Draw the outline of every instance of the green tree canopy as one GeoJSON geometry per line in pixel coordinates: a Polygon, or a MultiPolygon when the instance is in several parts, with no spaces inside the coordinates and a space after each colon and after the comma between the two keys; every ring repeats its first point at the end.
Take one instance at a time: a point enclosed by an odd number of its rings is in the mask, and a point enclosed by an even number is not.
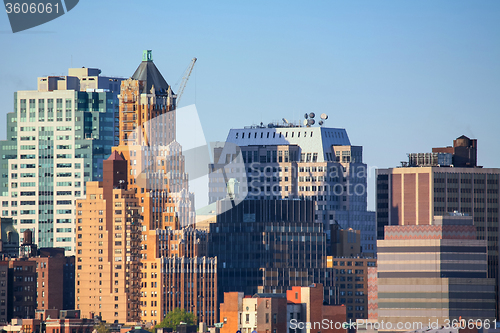
{"type": "Polygon", "coordinates": [[[191,325],[196,324],[197,320],[196,316],[190,312],[186,312],[185,309],[176,308],[172,311],[168,312],[162,321],[153,328],[170,328],[175,329],[182,322],[188,324],[186,325],[191,325]]]}
{"type": "Polygon", "coordinates": [[[97,332],[98,333],[110,333],[110,331],[106,325],[102,322],[101,321],[98,325],[94,326],[94,328],[97,332]]]}

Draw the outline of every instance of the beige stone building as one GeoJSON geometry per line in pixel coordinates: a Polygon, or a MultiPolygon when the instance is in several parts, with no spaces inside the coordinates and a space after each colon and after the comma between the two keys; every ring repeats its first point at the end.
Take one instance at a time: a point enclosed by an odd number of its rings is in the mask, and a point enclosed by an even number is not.
{"type": "Polygon", "coordinates": [[[141,208],[133,190],[128,190],[122,185],[126,175],[126,162],[120,155],[115,152],[104,163],[104,182],[93,182],[87,183],[87,199],[77,201],[77,238],[75,307],[80,310],[83,318],[91,318],[98,315],[107,321],[117,320],[122,323],[140,321],[139,297],[140,281],[141,208]]]}
{"type": "Polygon", "coordinates": [[[217,314],[213,288],[216,271],[216,259],[206,257],[206,233],[195,229],[194,196],[189,190],[184,158],[180,144],[175,139],[175,95],[154,64],[150,51],[145,51],[143,60],[131,78],[122,82],[120,94],[120,142],[105,165],[104,182],[87,184],[87,199],[78,202],[77,243],[77,279],[82,285],[77,285],[76,298],[83,317],[101,315],[104,320],[122,322],[139,321],[155,324],[161,321],[169,310],[180,307],[194,313],[202,321],[213,323],[217,314]],[[175,264],[172,270],[169,263],[175,264]]]}

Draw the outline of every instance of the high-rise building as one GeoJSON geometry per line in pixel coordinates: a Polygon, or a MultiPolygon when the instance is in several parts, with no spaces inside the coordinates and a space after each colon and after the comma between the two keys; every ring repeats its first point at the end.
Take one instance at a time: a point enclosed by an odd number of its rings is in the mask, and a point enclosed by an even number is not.
{"type": "Polygon", "coordinates": [[[0,192],[2,203],[2,217],[11,217],[20,234],[28,229],[33,231],[34,242],[40,247],[64,247],[68,255],[75,252],[75,216],[74,201],[85,196],[85,182],[102,179],[102,162],[111,152],[111,148],[117,141],[118,127],[118,102],[117,97],[122,79],[100,76],[100,70],[89,68],[69,69],[69,76],[51,76],[38,78],[38,89],[33,91],[19,91],[14,94],[14,112],[7,114],[7,140],[0,142],[0,150],[2,156],[0,186],[0,192]]]}
{"type": "Polygon", "coordinates": [[[395,328],[397,323],[422,323],[423,327],[432,325],[436,327],[449,326],[453,320],[457,321],[464,319],[467,323],[488,320],[492,323],[495,318],[495,280],[487,275],[487,254],[486,249],[487,241],[477,239],[475,227],[470,216],[436,216],[431,225],[410,225],[386,226],[384,240],[378,240],[377,284],[378,288],[378,322],[393,323],[395,328]]]}
{"type": "MultiPolygon", "coordinates": [[[[384,227],[396,225],[430,225],[434,217],[456,212],[472,216],[477,232],[477,240],[487,240],[488,268],[488,277],[497,279],[498,287],[498,255],[499,217],[500,203],[499,199],[500,183],[500,168],[464,167],[447,167],[432,166],[428,167],[402,167],[376,170],[377,239],[384,239],[384,227]]],[[[475,148],[471,148],[465,143],[463,148],[471,153],[471,161],[476,159],[473,153],[475,148]]],[[[468,141],[463,136],[454,141],[456,146],[462,141],[468,141]]],[[[477,146],[473,140],[471,146],[477,146]]],[[[475,166],[475,161],[468,163],[475,166]]],[[[457,159],[454,154],[453,161],[457,159]]]]}
{"type": "Polygon", "coordinates": [[[338,224],[344,229],[352,228],[360,231],[362,250],[364,254],[374,256],[376,252],[375,212],[367,211],[367,165],[362,161],[362,146],[352,146],[345,129],[301,126],[286,122],[282,124],[272,123],[267,126],[252,126],[239,129],[231,129],[227,137],[225,146],[214,149],[214,164],[210,165],[209,201],[212,203],[227,196],[227,184],[230,179],[235,179],[239,185],[240,196],[250,199],[288,199],[303,198],[315,201],[315,222],[323,222],[328,234],[330,229],[329,224],[338,224]]]}
{"type": "Polygon", "coordinates": [[[77,200],[77,245],[76,264],[76,286],[75,301],[77,309],[81,311],[83,318],[92,318],[97,315],[108,321],[129,322],[140,321],[139,295],[140,289],[140,262],[141,222],[139,202],[134,190],[126,188],[127,162],[117,152],[113,152],[111,156],[104,163],[104,182],[87,182],[87,195],[86,199],[77,200]]]}
{"type": "Polygon", "coordinates": [[[85,319],[99,314],[104,320],[121,322],[140,321],[156,324],[161,321],[168,312],[178,307],[194,313],[202,321],[212,325],[217,318],[216,279],[217,263],[216,258],[206,258],[206,232],[194,230],[194,195],[189,192],[184,156],[175,134],[175,105],[176,97],[153,62],[151,51],[145,51],[141,63],[131,78],[122,82],[119,99],[120,137],[119,143],[108,160],[104,162],[105,175],[102,182],[91,182],[87,184],[87,199],[77,201],[77,233],[76,276],[77,282],[76,303],[85,319]]]}
{"type": "Polygon", "coordinates": [[[234,207],[231,199],[217,201],[217,222],[209,225],[208,257],[217,257],[218,277],[218,299],[222,303],[224,292],[240,291],[250,295],[256,293],[284,293],[293,286],[307,286],[313,283],[321,283],[324,287],[324,301],[328,304],[338,304],[338,298],[335,286],[335,270],[326,266],[326,234],[321,223],[314,223],[314,202],[310,200],[244,200],[234,207]]]}

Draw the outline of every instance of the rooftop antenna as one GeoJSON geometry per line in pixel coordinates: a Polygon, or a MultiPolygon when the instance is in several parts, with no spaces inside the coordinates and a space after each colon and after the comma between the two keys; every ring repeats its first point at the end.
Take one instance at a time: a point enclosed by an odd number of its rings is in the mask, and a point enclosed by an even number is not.
{"type": "Polygon", "coordinates": [[[319,121],[319,125],[322,126],[328,118],[328,115],[326,113],[322,113],[320,116],[321,120],[319,121]]]}
{"type": "Polygon", "coordinates": [[[310,114],[306,113],[304,116],[304,118],[305,118],[303,122],[304,126],[310,127],[315,124],[315,113],[313,112],[309,113],[310,114]]]}

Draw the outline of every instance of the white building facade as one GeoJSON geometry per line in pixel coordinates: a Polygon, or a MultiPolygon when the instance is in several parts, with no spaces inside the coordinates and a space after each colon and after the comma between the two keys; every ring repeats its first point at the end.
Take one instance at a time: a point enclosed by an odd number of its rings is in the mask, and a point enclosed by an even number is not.
{"type": "Polygon", "coordinates": [[[85,182],[95,180],[102,180],[102,161],[109,156],[112,147],[118,139],[118,101],[117,97],[122,78],[99,77],[100,70],[87,68],[69,69],[69,76],[38,78],[38,91],[19,91],[15,93],[14,112],[8,115],[8,138],[0,146],[3,152],[2,159],[2,182],[1,187],[2,217],[12,217],[14,224],[22,239],[22,233],[28,229],[33,230],[33,240],[40,247],[64,247],[67,255],[73,255],[75,250],[75,199],[85,198],[85,182]]]}

